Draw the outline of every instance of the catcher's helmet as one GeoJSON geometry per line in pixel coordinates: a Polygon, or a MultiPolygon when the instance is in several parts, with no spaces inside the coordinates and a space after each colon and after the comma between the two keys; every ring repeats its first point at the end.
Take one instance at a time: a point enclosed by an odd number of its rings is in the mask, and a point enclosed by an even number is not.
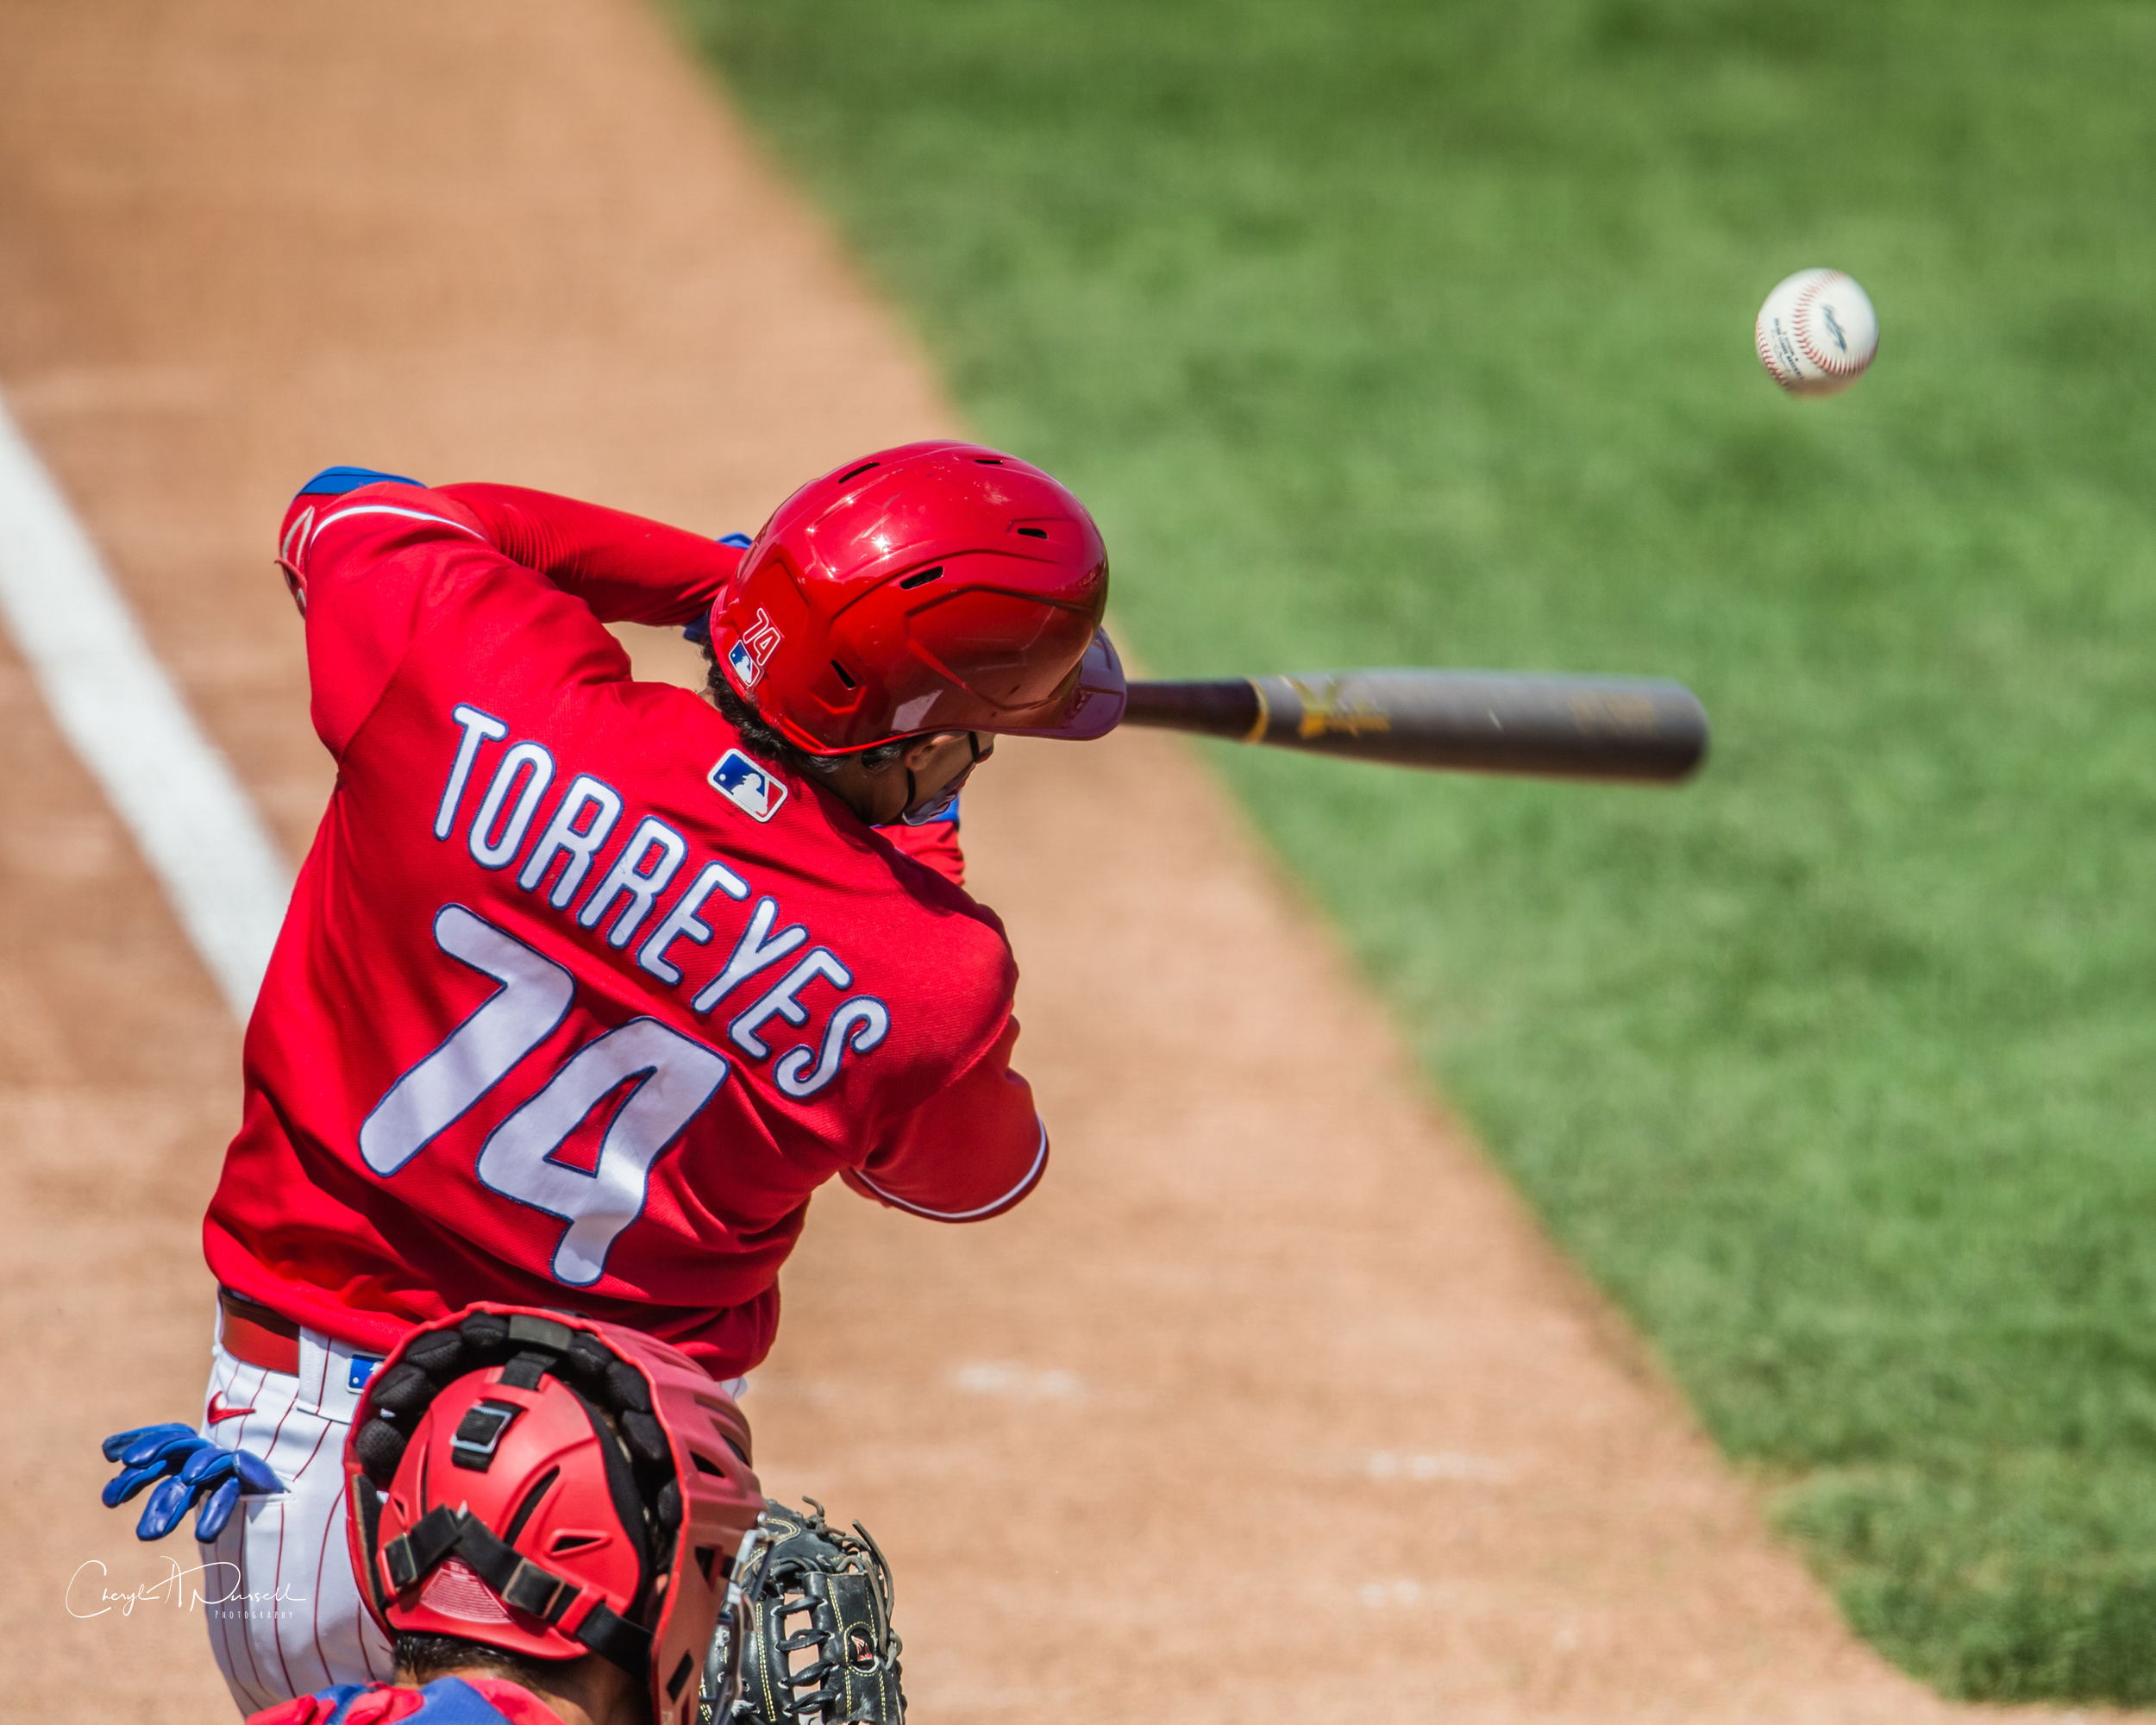
{"type": "Polygon", "coordinates": [[[669,1346],[620,1327],[523,1308],[483,1303],[413,1332],[373,1375],[355,1419],[345,1456],[352,1559],[369,1609],[385,1630],[448,1634],[546,1660],[599,1653],[650,1684],[655,1725],[693,1725],[701,1678],[736,1559],[764,1503],[749,1461],[749,1428],[719,1383],[669,1346]]]}
{"type": "Polygon", "coordinates": [[[909,735],[968,730],[1091,739],[1113,727],[1124,711],[1125,680],[1112,646],[1100,628],[1109,582],[1105,546],[1088,513],[1069,492],[1040,469],[981,445],[943,442],[911,444],[863,457],[794,492],[764,526],[710,613],[711,649],[731,686],[783,737],[812,753],[843,755],[909,735]]]}

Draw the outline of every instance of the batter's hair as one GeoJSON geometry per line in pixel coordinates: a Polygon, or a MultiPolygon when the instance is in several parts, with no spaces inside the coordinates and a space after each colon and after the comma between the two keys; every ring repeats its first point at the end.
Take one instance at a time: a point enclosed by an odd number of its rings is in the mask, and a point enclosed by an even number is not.
{"type": "Polygon", "coordinates": [[[871,771],[899,757],[906,745],[904,739],[883,743],[849,755],[818,755],[798,747],[766,723],[749,703],[743,699],[721,671],[712,647],[706,641],[701,648],[707,667],[707,690],[716,708],[738,731],[748,751],[770,762],[799,772],[828,777],[850,758],[871,771]]]}
{"type": "Polygon", "coordinates": [[[398,1673],[423,1685],[440,1677],[469,1671],[499,1677],[529,1688],[553,1684],[564,1661],[540,1659],[521,1653],[456,1636],[431,1633],[398,1632],[394,1638],[394,1659],[398,1673]]]}

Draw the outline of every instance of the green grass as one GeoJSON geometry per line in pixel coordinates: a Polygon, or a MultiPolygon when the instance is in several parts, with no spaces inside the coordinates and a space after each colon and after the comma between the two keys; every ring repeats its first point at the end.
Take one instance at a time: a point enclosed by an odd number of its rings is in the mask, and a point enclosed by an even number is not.
{"type": "Polygon", "coordinates": [[[2156,679],[2155,5],[1617,0],[1520,5],[1373,1],[674,0],[725,77],[920,328],[976,426],[1064,475],[1096,509],[1116,557],[1115,610],[1150,667],[1179,674],[1410,662],[1674,674],[1699,689],[1718,726],[1708,776],[1679,794],[1451,781],[1219,750],[1220,768],[1330,908],[1440,1080],[1564,1242],[1651,1333],[1725,1448],[1776,1482],[1778,1512],[1865,1634],[1949,1693],[2156,1700],[2156,679]],[[1750,319],[1780,274],[1819,261],[1856,273],[1883,315],[1875,374],[1832,403],[1785,401],[1757,371],[1750,319]]]}

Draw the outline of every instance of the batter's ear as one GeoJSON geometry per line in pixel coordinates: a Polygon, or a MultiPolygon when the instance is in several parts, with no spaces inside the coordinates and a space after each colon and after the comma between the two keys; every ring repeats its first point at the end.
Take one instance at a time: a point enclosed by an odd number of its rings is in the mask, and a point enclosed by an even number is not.
{"type": "Polygon", "coordinates": [[[303,618],[306,613],[307,599],[304,555],[316,519],[314,505],[304,496],[296,499],[288,511],[280,538],[276,564],[303,618]]]}

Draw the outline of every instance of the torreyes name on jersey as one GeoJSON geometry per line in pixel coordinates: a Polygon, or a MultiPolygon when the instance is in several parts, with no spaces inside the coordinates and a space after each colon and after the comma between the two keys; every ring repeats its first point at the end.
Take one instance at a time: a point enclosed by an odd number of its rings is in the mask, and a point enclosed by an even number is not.
{"type": "Polygon", "coordinates": [[[634,963],[652,978],[687,993],[690,1009],[703,1014],[799,952],[801,956],[726,1022],[725,1038],[752,1060],[768,1058],[774,1020],[804,1028],[827,1005],[822,1032],[780,1056],[771,1072],[779,1091],[794,1100],[809,1100],[831,1082],[848,1052],[864,1056],[882,1043],[891,1026],[888,1006],[873,994],[843,994],[854,982],[851,968],[798,923],[780,928],[777,900],[762,894],[722,965],[696,981],[684,970],[716,932],[699,913],[715,894],[741,903],[753,896],[750,884],[721,860],[705,860],[665,913],[653,919],[659,900],[691,862],[691,845],[655,815],[641,814],[603,871],[599,858],[630,813],[620,794],[599,778],[580,771],[570,781],[546,824],[533,834],[539,806],[556,773],[553,754],[537,741],[517,740],[501,750],[466,819],[467,793],[483,775],[482,752],[510,737],[507,724],[473,705],[460,703],[450,715],[461,734],[435,819],[433,837],[447,844],[461,836],[475,863],[491,871],[513,870],[517,884],[588,932],[604,927],[608,945],[624,951],[636,943],[634,963]],[[821,1004],[808,992],[821,981],[821,1004]]]}

